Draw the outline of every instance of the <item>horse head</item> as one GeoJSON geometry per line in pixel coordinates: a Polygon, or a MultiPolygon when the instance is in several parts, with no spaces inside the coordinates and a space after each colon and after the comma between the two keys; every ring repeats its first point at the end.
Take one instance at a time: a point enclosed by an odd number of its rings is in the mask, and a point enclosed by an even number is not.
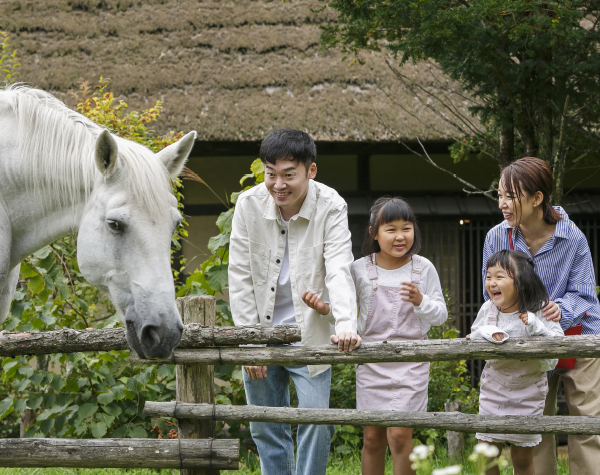
{"type": "Polygon", "coordinates": [[[171,268],[170,249],[173,235],[182,218],[177,208],[177,201],[172,192],[169,177],[178,177],[192,148],[196,134],[192,131],[176,143],[155,154],[140,145],[113,136],[106,130],[97,137],[95,152],[95,165],[100,172],[84,213],[78,233],[78,260],[81,272],[90,283],[107,292],[125,325],[128,344],[142,358],[162,358],[170,356],[180,340],[183,327],[175,302],[175,290],[171,268]]]}

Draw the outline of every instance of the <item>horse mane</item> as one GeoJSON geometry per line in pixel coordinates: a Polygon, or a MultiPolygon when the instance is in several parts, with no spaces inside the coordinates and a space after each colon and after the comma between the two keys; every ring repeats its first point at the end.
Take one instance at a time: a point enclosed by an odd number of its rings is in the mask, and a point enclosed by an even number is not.
{"type": "MultiPolygon", "coordinates": [[[[95,165],[95,151],[96,139],[104,129],[81,114],[68,108],[65,104],[49,93],[22,85],[10,85],[0,88],[0,99],[8,102],[18,120],[18,146],[28,185],[46,202],[44,193],[56,199],[56,193],[61,206],[74,205],[81,202],[83,193],[86,203],[94,186],[105,179],[95,165]]],[[[140,204],[148,209],[152,215],[161,215],[170,208],[171,183],[169,175],[163,163],[143,145],[113,135],[118,147],[117,172],[122,179],[123,184],[140,204]]]]}

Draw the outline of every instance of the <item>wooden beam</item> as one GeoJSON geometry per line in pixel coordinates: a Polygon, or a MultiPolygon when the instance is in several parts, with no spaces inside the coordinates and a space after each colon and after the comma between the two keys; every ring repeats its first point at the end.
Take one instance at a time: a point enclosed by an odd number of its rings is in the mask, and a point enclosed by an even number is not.
{"type": "MultiPolygon", "coordinates": [[[[67,329],[43,332],[0,332],[0,357],[11,357],[23,355],[36,355],[58,353],[69,353],[93,351],[125,350],[129,349],[126,341],[124,328],[88,330],[67,329]]],[[[199,348],[217,345],[260,344],[276,344],[300,341],[301,337],[298,326],[292,325],[270,326],[255,325],[240,327],[215,327],[196,324],[185,325],[179,348],[199,348]]]]}
{"type": "Polygon", "coordinates": [[[342,364],[356,364],[390,362],[414,362],[437,361],[503,359],[526,360],[552,358],[600,358],[600,335],[585,335],[584,336],[513,338],[502,344],[495,344],[482,340],[458,339],[444,339],[363,343],[360,348],[350,353],[339,352],[336,345],[269,347],[197,349],[190,350],[176,349],[172,357],[161,360],[140,360],[133,353],[129,353],[132,362],[143,364],[167,363],[184,364],[196,363],[201,364],[270,365],[282,366],[291,365],[342,364]]]}
{"type": "Polygon", "coordinates": [[[241,421],[298,424],[313,424],[425,428],[463,432],[501,433],[518,434],[540,434],[545,433],[560,434],[595,435],[600,434],[600,417],[582,416],[487,416],[470,414],[437,412],[427,413],[366,410],[334,409],[301,409],[285,407],[238,406],[203,404],[189,404],[170,402],[149,402],[145,404],[143,414],[149,417],[170,417],[211,420],[228,422],[241,421]]]}
{"type": "Polygon", "coordinates": [[[211,467],[220,469],[237,470],[239,466],[239,440],[185,440],[169,439],[165,440],[151,439],[74,439],[32,438],[30,439],[0,439],[0,467],[60,467],[83,468],[134,468],[171,469],[211,467]]]}

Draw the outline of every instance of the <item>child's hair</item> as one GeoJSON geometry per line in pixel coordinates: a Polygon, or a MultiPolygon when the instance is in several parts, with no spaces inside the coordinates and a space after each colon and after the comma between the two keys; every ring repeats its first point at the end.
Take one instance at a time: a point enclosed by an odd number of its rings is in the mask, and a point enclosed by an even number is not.
{"type": "Polygon", "coordinates": [[[416,218],[412,209],[409,204],[399,197],[381,197],[375,201],[370,211],[370,219],[369,223],[370,229],[368,227],[362,246],[362,252],[364,257],[381,251],[381,249],[376,239],[378,232],[380,226],[397,220],[404,220],[413,224],[414,230],[414,241],[412,246],[408,251],[408,255],[418,254],[421,249],[421,233],[416,218]]]}
{"type": "Polygon", "coordinates": [[[261,143],[260,152],[260,159],[265,163],[276,164],[277,160],[297,161],[304,164],[307,170],[316,160],[317,151],[316,146],[312,138],[307,133],[294,129],[284,128],[275,130],[269,133],[261,143]]]}
{"type": "Polygon", "coordinates": [[[519,303],[519,313],[528,311],[534,313],[542,309],[549,303],[549,297],[547,291],[539,276],[535,273],[533,260],[522,251],[506,250],[501,250],[492,255],[487,262],[487,269],[496,265],[504,269],[511,278],[513,279],[519,303]]]}

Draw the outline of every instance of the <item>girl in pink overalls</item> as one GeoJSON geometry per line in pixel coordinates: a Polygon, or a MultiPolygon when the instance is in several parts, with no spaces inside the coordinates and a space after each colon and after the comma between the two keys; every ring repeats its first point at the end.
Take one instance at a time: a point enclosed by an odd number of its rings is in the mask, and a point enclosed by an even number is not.
{"type": "MultiPolygon", "coordinates": [[[[420,233],[413,211],[406,202],[398,198],[385,197],[377,200],[371,209],[369,226],[362,249],[364,257],[354,262],[351,269],[357,293],[359,311],[358,332],[364,341],[427,340],[427,333],[431,325],[441,325],[447,320],[448,314],[438,275],[431,262],[417,254],[420,250],[420,233]]],[[[358,365],[356,372],[357,409],[421,412],[427,412],[428,393],[429,363],[382,363],[358,365]]],[[[414,474],[409,457],[413,449],[412,429],[397,427],[389,428],[366,426],[364,430],[364,442],[362,456],[362,474],[383,475],[386,449],[389,444],[395,475],[414,474]]]]}
{"type": "MultiPolygon", "coordinates": [[[[510,337],[549,336],[564,336],[559,322],[543,319],[543,308],[548,304],[548,295],[542,282],[534,270],[533,260],[521,251],[502,250],[492,255],[488,261],[485,286],[490,299],[482,307],[472,327],[471,339],[484,338],[495,343],[502,343],[510,337]]],[[[541,360],[490,360],[486,362],[481,378],[479,413],[487,415],[542,415],[548,388],[546,372],[555,368],[558,359],[541,360]]],[[[531,475],[535,474],[533,461],[534,447],[541,442],[541,435],[476,433],[479,442],[496,445],[501,453],[503,442],[511,442],[511,456],[515,475],[531,475]]],[[[497,467],[487,471],[487,475],[496,475],[500,472],[497,467]]]]}

